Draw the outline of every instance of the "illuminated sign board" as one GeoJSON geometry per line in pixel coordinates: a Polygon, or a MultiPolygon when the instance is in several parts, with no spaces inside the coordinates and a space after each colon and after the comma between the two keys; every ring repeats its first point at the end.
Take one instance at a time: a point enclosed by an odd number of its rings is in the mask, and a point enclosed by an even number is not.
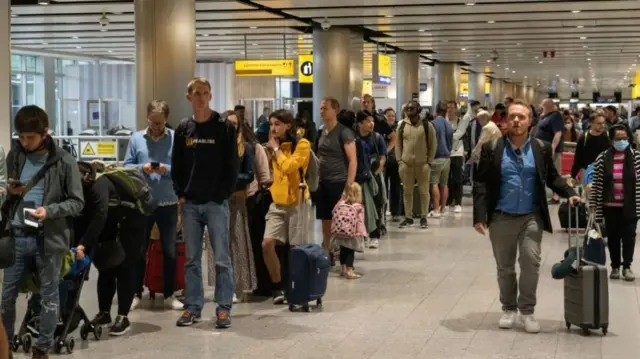
{"type": "Polygon", "coordinates": [[[299,83],[313,83],[314,64],[313,63],[313,55],[300,55],[298,58],[298,79],[299,83]]]}
{"type": "Polygon", "coordinates": [[[294,60],[290,59],[283,59],[281,60],[241,60],[235,61],[235,72],[236,76],[294,76],[295,74],[294,60]]]}
{"type": "Polygon", "coordinates": [[[377,54],[377,56],[373,56],[373,70],[372,68],[374,82],[388,85],[391,84],[391,60],[390,56],[382,54],[377,54]]]}
{"type": "Polygon", "coordinates": [[[363,88],[362,93],[365,94],[371,94],[373,91],[373,81],[371,80],[363,80],[363,88]]]}

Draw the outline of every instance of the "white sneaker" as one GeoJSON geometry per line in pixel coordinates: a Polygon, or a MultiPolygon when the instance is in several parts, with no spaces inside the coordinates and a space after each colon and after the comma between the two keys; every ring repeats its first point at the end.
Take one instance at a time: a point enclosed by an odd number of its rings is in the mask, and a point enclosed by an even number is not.
{"type": "Polygon", "coordinates": [[[369,248],[372,249],[378,249],[379,247],[379,243],[378,239],[371,239],[369,243],[369,248]]]}
{"type": "Polygon", "coordinates": [[[517,312],[515,311],[504,311],[504,315],[500,318],[499,323],[499,328],[504,329],[512,329],[517,316],[517,312]]]}
{"type": "Polygon", "coordinates": [[[235,295],[234,293],[232,302],[235,304],[240,303],[240,301],[236,294],[235,295]]]}
{"type": "Polygon", "coordinates": [[[431,218],[440,218],[440,212],[431,211],[428,216],[431,218]]]}
{"type": "Polygon", "coordinates": [[[462,211],[462,207],[460,205],[456,205],[454,208],[454,213],[461,213],[462,211]]]}
{"type": "Polygon", "coordinates": [[[183,310],[185,305],[174,297],[172,296],[164,299],[164,307],[169,307],[173,310],[183,310]]]}
{"type": "Polygon", "coordinates": [[[524,326],[526,332],[529,333],[536,334],[534,333],[539,333],[541,329],[539,324],[533,315],[521,315],[520,317],[520,321],[524,326]]]}
{"type": "Polygon", "coordinates": [[[134,311],[140,304],[141,299],[139,297],[135,296],[134,296],[130,309],[130,311],[134,311]]]}

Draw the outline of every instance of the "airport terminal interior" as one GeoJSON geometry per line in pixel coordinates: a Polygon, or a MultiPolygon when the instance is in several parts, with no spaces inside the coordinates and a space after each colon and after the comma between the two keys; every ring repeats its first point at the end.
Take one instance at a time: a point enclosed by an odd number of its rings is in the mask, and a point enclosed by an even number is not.
{"type": "MultiPolygon", "coordinates": [[[[338,100],[341,108],[358,112],[369,97],[376,100],[372,111],[384,118],[390,108],[401,121],[404,106],[417,100],[421,117],[436,116],[439,103],[455,101],[459,121],[468,113],[475,120],[480,106],[492,116],[509,101],[521,99],[540,115],[555,106],[577,138],[563,137],[566,152],[574,151],[580,135],[589,131],[585,124],[603,111],[628,124],[636,137],[640,128],[640,42],[637,25],[640,17],[640,1],[632,0],[236,0],[0,0],[0,84],[0,134],[0,143],[7,153],[18,136],[12,120],[23,106],[37,105],[49,114],[49,134],[78,160],[123,163],[132,132],[147,129],[148,102],[164,99],[170,108],[167,124],[174,127],[193,114],[192,104],[185,98],[189,81],[196,77],[209,79],[212,97],[208,107],[219,113],[242,107],[247,126],[257,131],[263,117],[280,108],[322,127],[321,103],[328,95],[338,100]]],[[[129,314],[132,329],[125,335],[82,339],[79,329],[72,334],[74,349],[51,356],[102,359],[235,358],[454,359],[640,359],[640,281],[608,279],[608,332],[565,327],[565,281],[552,278],[552,266],[563,260],[570,234],[560,225],[559,208],[566,202],[547,190],[553,233],[543,233],[535,313],[540,333],[528,333],[518,321],[511,330],[498,328],[503,313],[490,235],[481,235],[474,230],[473,169],[465,172],[461,203],[445,213],[429,215],[427,228],[415,225],[400,229],[401,215],[384,206],[385,228],[378,245],[355,255],[355,270],[362,277],[352,281],[340,276],[340,263],[330,271],[322,308],[292,312],[287,305],[273,305],[272,298],[249,294],[231,309],[232,328],[217,330],[213,287],[207,281],[207,259],[203,259],[205,304],[201,322],[185,328],[175,326],[180,313],[145,291],[138,307],[129,314]]],[[[91,270],[79,301],[91,319],[99,311],[96,291],[98,271],[91,270]]],[[[321,224],[312,213],[306,241],[321,244],[324,238],[321,224]]],[[[25,314],[28,296],[20,294],[17,301],[16,332],[25,314]]],[[[32,356],[19,347],[13,358],[27,358],[32,356]]],[[[580,232],[573,239],[580,244],[586,233],[580,232]]],[[[563,167],[560,174],[570,176],[571,168],[563,167]]]]}

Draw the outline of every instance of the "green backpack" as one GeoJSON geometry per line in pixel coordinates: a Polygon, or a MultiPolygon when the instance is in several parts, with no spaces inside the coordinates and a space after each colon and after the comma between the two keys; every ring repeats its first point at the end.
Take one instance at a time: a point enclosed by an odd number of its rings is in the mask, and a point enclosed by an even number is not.
{"type": "Polygon", "coordinates": [[[109,206],[121,206],[139,210],[144,215],[149,215],[154,211],[157,206],[152,195],[152,191],[144,175],[135,167],[107,167],[104,172],[96,173],[96,180],[105,175],[115,185],[118,190],[126,191],[129,198],[134,198],[137,202],[123,201],[116,199],[110,200],[109,206]]]}

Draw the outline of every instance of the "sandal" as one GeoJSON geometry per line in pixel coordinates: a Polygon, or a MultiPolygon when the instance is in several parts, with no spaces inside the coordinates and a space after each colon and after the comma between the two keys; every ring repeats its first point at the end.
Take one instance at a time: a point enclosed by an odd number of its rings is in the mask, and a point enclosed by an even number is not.
{"type": "Polygon", "coordinates": [[[354,272],[350,273],[346,273],[345,275],[345,278],[349,280],[353,280],[361,278],[361,275],[354,272]]]}

